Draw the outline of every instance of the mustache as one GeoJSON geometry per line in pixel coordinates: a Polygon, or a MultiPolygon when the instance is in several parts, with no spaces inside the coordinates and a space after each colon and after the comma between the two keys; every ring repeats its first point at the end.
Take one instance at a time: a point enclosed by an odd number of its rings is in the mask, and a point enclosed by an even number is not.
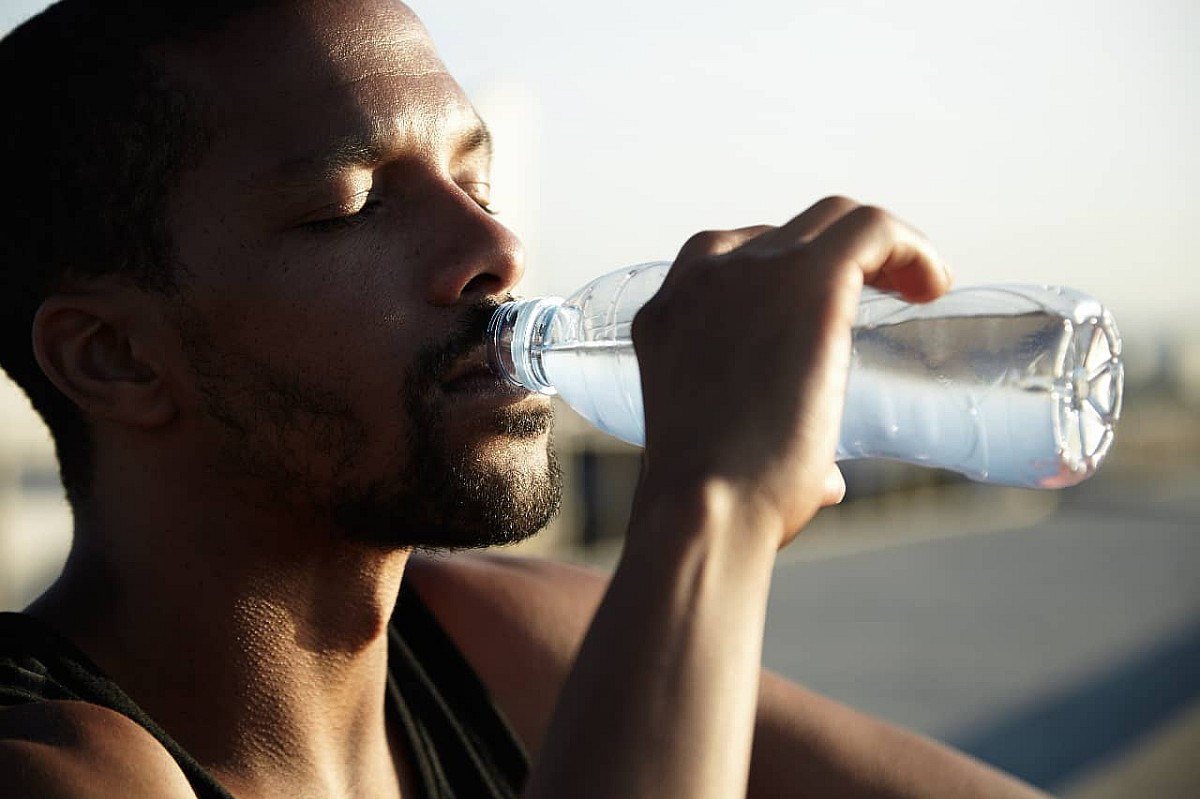
{"type": "Polygon", "coordinates": [[[451,331],[445,338],[428,344],[419,350],[409,370],[409,378],[406,382],[410,392],[422,392],[441,381],[452,368],[463,358],[478,350],[484,344],[489,323],[495,311],[500,305],[513,299],[512,294],[502,298],[482,297],[463,310],[451,331]]]}

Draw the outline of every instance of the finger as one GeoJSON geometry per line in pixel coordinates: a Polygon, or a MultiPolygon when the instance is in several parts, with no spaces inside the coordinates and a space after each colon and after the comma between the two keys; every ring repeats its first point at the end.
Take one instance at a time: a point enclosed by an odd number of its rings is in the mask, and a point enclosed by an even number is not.
{"type": "Polygon", "coordinates": [[[810,244],[809,254],[817,262],[859,267],[867,284],[897,291],[907,300],[917,302],[931,300],[943,294],[951,283],[950,271],[924,236],[881,209],[871,206],[859,206],[835,221],[810,244]]]}
{"type": "Polygon", "coordinates": [[[836,221],[860,206],[856,201],[842,196],[830,196],[819,201],[781,227],[769,231],[746,243],[741,249],[766,254],[773,254],[793,247],[797,244],[808,244],[836,221]]]}
{"type": "Polygon", "coordinates": [[[746,242],[775,229],[774,226],[758,225],[728,230],[714,230],[701,232],[690,237],[680,250],[676,257],[676,262],[695,259],[720,256],[739,248],[746,242]]]}
{"type": "Polygon", "coordinates": [[[826,476],[824,486],[824,492],[821,504],[823,508],[843,502],[847,489],[843,474],[838,467],[834,465],[826,476]]]}

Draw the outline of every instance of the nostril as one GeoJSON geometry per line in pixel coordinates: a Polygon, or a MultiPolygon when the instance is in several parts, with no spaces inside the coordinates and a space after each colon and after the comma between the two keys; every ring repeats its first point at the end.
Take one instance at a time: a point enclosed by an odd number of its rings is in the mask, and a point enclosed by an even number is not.
{"type": "Polygon", "coordinates": [[[501,281],[495,276],[487,273],[484,273],[473,276],[462,289],[462,294],[466,295],[470,295],[474,293],[485,294],[493,293],[493,284],[497,284],[501,281]]]}

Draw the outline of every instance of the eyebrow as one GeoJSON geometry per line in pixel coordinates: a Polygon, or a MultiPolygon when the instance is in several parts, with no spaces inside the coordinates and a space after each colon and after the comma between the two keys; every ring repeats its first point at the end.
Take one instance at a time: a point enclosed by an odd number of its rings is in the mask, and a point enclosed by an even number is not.
{"type": "MultiPolygon", "coordinates": [[[[388,150],[383,135],[374,133],[365,136],[353,134],[334,140],[317,153],[290,158],[281,162],[269,172],[270,183],[282,188],[301,188],[325,182],[352,169],[368,168],[385,160],[388,150]]],[[[494,140],[490,131],[481,118],[474,116],[470,125],[458,136],[454,146],[454,156],[458,158],[479,153],[490,160],[493,154],[494,140]]]]}

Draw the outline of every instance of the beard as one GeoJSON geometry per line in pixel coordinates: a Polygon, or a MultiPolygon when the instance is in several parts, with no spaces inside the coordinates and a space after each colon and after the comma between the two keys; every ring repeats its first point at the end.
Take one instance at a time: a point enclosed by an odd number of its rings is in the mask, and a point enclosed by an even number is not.
{"type": "MultiPolygon", "coordinates": [[[[540,531],[556,514],[561,504],[562,475],[554,448],[548,444],[544,466],[534,467],[520,456],[484,458],[470,443],[454,448],[447,433],[448,404],[441,382],[458,360],[479,347],[496,303],[483,300],[466,310],[450,335],[421,349],[405,371],[398,405],[407,420],[406,429],[390,446],[390,462],[372,471],[365,462],[369,446],[378,436],[339,391],[311,384],[256,357],[219,350],[195,321],[179,326],[208,413],[223,432],[214,470],[232,477],[251,478],[255,505],[300,512],[301,518],[326,520],[333,531],[343,538],[388,549],[462,550],[517,543],[540,531]]],[[[486,426],[492,436],[515,441],[543,436],[551,427],[553,414],[548,405],[530,410],[509,405],[490,410],[486,426]]]]}

